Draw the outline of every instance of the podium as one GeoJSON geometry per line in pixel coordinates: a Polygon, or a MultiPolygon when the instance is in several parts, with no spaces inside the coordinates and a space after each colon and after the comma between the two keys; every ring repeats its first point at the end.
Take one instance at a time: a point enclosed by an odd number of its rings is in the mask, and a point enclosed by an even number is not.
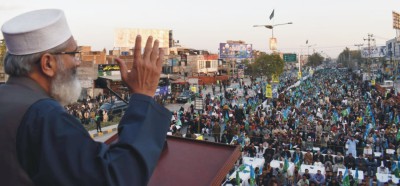
{"type": "MultiPolygon", "coordinates": [[[[238,146],[234,146],[211,142],[190,139],[172,136],[167,136],[162,153],[155,169],[148,183],[149,186],[157,186],[161,185],[165,186],[188,185],[220,185],[226,178],[226,176],[233,167],[241,154],[238,146]]],[[[114,135],[108,139],[105,143],[110,144],[118,140],[118,136],[114,135]]]]}

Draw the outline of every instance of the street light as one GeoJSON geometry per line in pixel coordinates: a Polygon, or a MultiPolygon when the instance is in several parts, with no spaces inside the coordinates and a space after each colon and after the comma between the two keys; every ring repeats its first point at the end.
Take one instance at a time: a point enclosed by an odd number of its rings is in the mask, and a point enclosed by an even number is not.
{"type": "Polygon", "coordinates": [[[272,37],[270,39],[270,49],[274,51],[275,49],[276,51],[276,38],[274,38],[273,28],[277,26],[290,24],[294,24],[291,22],[287,22],[289,23],[285,23],[270,25],[253,25],[253,27],[264,27],[272,30],[272,37]]]}
{"type": "Polygon", "coordinates": [[[272,39],[274,37],[273,30],[274,27],[282,25],[293,24],[292,22],[287,22],[289,23],[285,23],[270,25],[253,25],[253,27],[265,27],[272,30],[272,39]]]}

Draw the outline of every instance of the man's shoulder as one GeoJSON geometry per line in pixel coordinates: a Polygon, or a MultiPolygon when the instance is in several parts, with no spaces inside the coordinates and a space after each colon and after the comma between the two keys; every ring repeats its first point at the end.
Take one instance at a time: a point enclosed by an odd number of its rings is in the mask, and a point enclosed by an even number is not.
{"type": "Polygon", "coordinates": [[[47,99],[43,99],[39,100],[31,105],[31,108],[41,109],[46,108],[46,110],[55,109],[63,109],[63,108],[60,104],[60,103],[55,100],[50,98],[45,98],[47,99]]]}
{"type": "Polygon", "coordinates": [[[37,101],[31,105],[27,111],[27,115],[31,115],[33,114],[37,116],[55,115],[58,113],[66,113],[65,109],[60,105],[60,103],[55,100],[50,98],[45,98],[47,99],[42,99],[37,101]]]}

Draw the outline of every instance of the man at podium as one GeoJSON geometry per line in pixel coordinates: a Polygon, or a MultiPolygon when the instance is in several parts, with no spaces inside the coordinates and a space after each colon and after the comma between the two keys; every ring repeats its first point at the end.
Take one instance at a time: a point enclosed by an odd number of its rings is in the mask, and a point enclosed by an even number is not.
{"type": "Polygon", "coordinates": [[[138,36],[135,43],[133,67],[128,70],[124,62],[117,58],[120,68],[122,79],[129,89],[131,94],[129,106],[120,122],[118,129],[119,140],[110,146],[94,141],[79,121],[74,117],[66,112],[63,106],[77,101],[81,91],[77,75],[77,69],[81,62],[81,52],[75,40],[70,31],[63,11],[55,9],[47,9],[28,12],[13,18],[5,23],[1,29],[8,50],[4,61],[5,72],[11,76],[5,85],[0,86],[0,125],[2,129],[0,133],[0,148],[2,152],[0,156],[0,177],[3,185],[146,185],[154,170],[163,148],[171,116],[169,111],[156,103],[152,98],[155,92],[159,81],[164,54],[159,49],[159,41],[149,37],[142,56],[141,47],[142,38],[138,36]]]}

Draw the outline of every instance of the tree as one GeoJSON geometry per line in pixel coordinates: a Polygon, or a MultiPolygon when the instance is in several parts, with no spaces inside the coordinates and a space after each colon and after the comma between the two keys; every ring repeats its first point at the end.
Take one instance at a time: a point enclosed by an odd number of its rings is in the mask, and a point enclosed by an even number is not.
{"type": "Polygon", "coordinates": [[[310,57],[309,55],[308,62],[306,65],[307,66],[315,67],[321,65],[324,60],[324,57],[322,56],[318,53],[313,53],[310,57]]]}
{"type": "Polygon", "coordinates": [[[278,75],[278,76],[283,73],[284,67],[284,62],[282,58],[279,55],[275,54],[261,54],[260,56],[256,58],[254,63],[246,65],[249,73],[250,74],[254,76],[267,76],[270,80],[272,76],[273,75],[278,75]]]}
{"type": "Polygon", "coordinates": [[[365,61],[361,56],[361,52],[358,50],[353,51],[346,47],[343,51],[339,54],[337,62],[341,64],[343,67],[354,68],[358,66],[361,66],[362,62],[365,61]]]}

